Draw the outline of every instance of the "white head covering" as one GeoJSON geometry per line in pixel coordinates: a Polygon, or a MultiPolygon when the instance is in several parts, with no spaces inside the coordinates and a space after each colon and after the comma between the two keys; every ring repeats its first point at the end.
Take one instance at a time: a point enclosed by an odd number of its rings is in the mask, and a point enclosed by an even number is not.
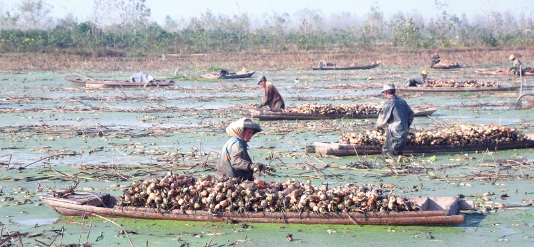
{"type": "Polygon", "coordinates": [[[261,131],[261,127],[250,119],[248,118],[242,118],[238,120],[233,122],[226,128],[226,132],[230,135],[240,139],[243,139],[244,131],[245,128],[249,128],[254,130],[254,134],[255,134],[261,131]]]}

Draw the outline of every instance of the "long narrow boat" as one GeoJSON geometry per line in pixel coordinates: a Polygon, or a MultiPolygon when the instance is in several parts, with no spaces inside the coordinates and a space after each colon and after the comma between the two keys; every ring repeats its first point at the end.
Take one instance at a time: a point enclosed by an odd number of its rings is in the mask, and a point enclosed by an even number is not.
{"type": "Polygon", "coordinates": [[[175,82],[171,80],[156,80],[149,82],[133,82],[125,80],[94,80],[78,78],[65,78],[69,81],[78,84],[83,84],[88,88],[102,88],[125,87],[157,87],[172,86],[175,82]]]}
{"type": "Polygon", "coordinates": [[[206,74],[199,76],[206,79],[237,79],[250,78],[256,72],[254,71],[250,71],[248,72],[242,72],[230,73],[222,75],[216,74],[206,74]]]}
{"type": "Polygon", "coordinates": [[[440,70],[447,69],[451,69],[460,68],[461,66],[456,62],[441,62],[437,64],[436,64],[431,67],[433,69],[440,70]]]}
{"type": "Polygon", "coordinates": [[[211,222],[230,221],[240,223],[259,223],[314,224],[346,224],[369,225],[448,225],[461,224],[465,222],[465,217],[459,210],[473,210],[469,203],[457,197],[425,197],[409,199],[421,207],[419,211],[388,212],[371,212],[363,213],[355,212],[331,213],[331,212],[319,214],[311,212],[296,213],[292,212],[246,212],[242,213],[230,212],[213,213],[206,211],[161,210],[153,208],[144,208],[125,206],[118,206],[117,199],[106,193],[82,192],[77,192],[63,197],[55,197],[53,193],[40,195],[41,200],[61,215],[68,216],[91,216],[96,215],[114,218],[120,217],[127,218],[194,221],[204,221],[211,222]]]}
{"type": "MultiPolygon", "coordinates": [[[[504,142],[496,143],[473,144],[459,145],[428,145],[406,146],[403,153],[423,153],[446,152],[477,151],[484,151],[489,150],[491,151],[509,149],[513,149],[534,148],[534,140],[527,139],[525,142],[502,143],[504,142]]],[[[362,145],[346,144],[322,142],[316,142],[311,146],[306,147],[306,151],[323,155],[344,156],[350,156],[372,154],[381,154],[382,150],[382,146],[362,145]]]]}
{"type": "MultiPolygon", "coordinates": [[[[350,119],[376,118],[377,118],[379,114],[318,114],[298,113],[278,111],[260,110],[250,109],[249,112],[253,118],[257,118],[261,121],[286,120],[311,120],[334,119],[343,119],[341,118],[350,119]]],[[[414,115],[418,117],[425,116],[429,116],[433,114],[437,109],[433,108],[422,109],[418,109],[414,108],[414,115]]]]}
{"type": "MultiPolygon", "coordinates": [[[[494,70],[486,69],[477,69],[473,71],[477,74],[478,74],[490,76],[516,76],[512,70],[506,69],[498,69],[494,70]]],[[[529,69],[524,69],[522,76],[534,76],[534,69],[528,68],[529,69]]]]}
{"type": "Polygon", "coordinates": [[[329,66],[323,66],[311,67],[312,70],[362,70],[375,68],[379,66],[380,64],[380,62],[374,62],[368,65],[360,65],[340,66],[335,66],[337,65],[329,66]]]}
{"type": "Polygon", "coordinates": [[[88,81],[84,84],[88,88],[104,88],[125,87],[163,87],[170,86],[174,85],[174,81],[170,80],[154,80],[156,81],[146,82],[141,82],[119,81],[88,81]]]}
{"type": "Polygon", "coordinates": [[[499,86],[497,87],[403,87],[396,89],[400,92],[474,92],[495,91],[514,91],[520,88],[519,86],[499,86]]]}

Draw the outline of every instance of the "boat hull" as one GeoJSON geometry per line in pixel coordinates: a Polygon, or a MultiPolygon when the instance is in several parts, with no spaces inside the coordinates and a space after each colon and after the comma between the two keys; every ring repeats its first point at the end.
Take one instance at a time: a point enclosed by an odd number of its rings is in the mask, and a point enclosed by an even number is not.
{"type": "Polygon", "coordinates": [[[464,223],[465,219],[460,210],[465,208],[466,202],[456,197],[439,197],[417,198],[411,199],[421,207],[421,211],[389,212],[370,212],[366,213],[352,212],[332,212],[320,214],[311,212],[296,213],[292,212],[247,212],[243,213],[231,212],[211,213],[206,211],[174,210],[165,211],[153,208],[122,207],[117,205],[117,199],[106,194],[102,193],[78,192],[76,194],[70,195],[66,198],[58,198],[50,194],[40,195],[41,200],[55,210],[58,214],[66,216],[91,216],[95,215],[114,218],[122,217],[131,218],[166,220],[199,221],[215,222],[226,221],[241,223],[275,223],[298,224],[347,224],[370,225],[450,225],[464,223]],[[86,202],[81,202],[73,198],[79,196],[90,199],[86,202]]]}
{"type": "Polygon", "coordinates": [[[379,63],[374,63],[372,64],[360,66],[329,66],[315,67],[311,67],[312,70],[362,70],[375,68],[379,66],[381,64],[379,63]]]}
{"type": "Polygon", "coordinates": [[[222,75],[213,74],[209,74],[201,75],[202,78],[207,79],[240,79],[253,77],[251,76],[254,75],[255,71],[249,71],[251,72],[241,73],[237,73],[222,75]]]}
{"type": "Polygon", "coordinates": [[[507,87],[408,87],[398,88],[397,90],[400,92],[474,92],[495,91],[514,91],[519,89],[521,87],[517,86],[509,86],[507,87]]]}
{"type": "MultiPolygon", "coordinates": [[[[377,118],[379,114],[330,114],[326,115],[318,114],[296,113],[292,113],[288,112],[278,111],[258,110],[250,109],[249,112],[253,118],[259,119],[261,121],[291,120],[311,120],[334,119],[354,119],[377,118]]],[[[428,109],[414,109],[414,115],[417,117],[426,116],[430,116],[437,110],[433,108],[428,109]]]]}
{"type": "MultiPolygon", "coordinates": [[[[457,145],[428,145],[406,146],[403,151],[404,154],[411,153],[423,153],[446,152],[476,151],[480,151],[482,152],[488,150],[492,151],[510,149],[534,148],[534,140],[528,140],[523,142],[507,143],[491,143],[479,144],[457,145]]],[[[346,156],[364,155],[381,154],[382,150],[382,146],[360,145],[333,143],[315,142],[312,146],[306,147],[306,151],[323,155],[346,156]]]]}

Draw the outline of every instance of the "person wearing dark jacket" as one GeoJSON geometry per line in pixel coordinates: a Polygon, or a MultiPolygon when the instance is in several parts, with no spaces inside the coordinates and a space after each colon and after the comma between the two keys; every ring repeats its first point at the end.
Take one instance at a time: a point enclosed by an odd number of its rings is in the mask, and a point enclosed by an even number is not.
{"type": "Polygon", "coordinates": [[[377,129],[385,130],[386,140],[382,148],[382,155],[390,157],[395,157],[401,155],[408,142],[408,131],[414,119],[414,112],[406,102],[406,101],[396,95],[394,83],[386,83],[383,88],[382,92],[387,100],[379,112],[379,114],[376,125],[377,129]]]}
{"type": "Polygon", "coordinates": [[[430,64],[430,68],[434,68],[432,67],[440,62],[440,58],[439,53],[438,51],[435,51],[435,54],[431,57],[432,61],[431,66],[430,64]]]}
{"type": "Polygon", "coordinates": [[[408,87],[415,87],[415,86],[424,84],[428,75],[428,71],[425,69],[419,74],[410,78],[405,82],[405,86],[408,87]]]}
{"type": "Polygon", "coordinates": [[[226,128],[226,132],[232,137],[226,142],[222,149],[219,161],[216,166],[216,178],[230,177],[234,177],[249,181],[253,181],[254,179],[253,175],[254,171],[268,171],[275,172],[275,169],[272,168],[260,163],[253,163],[248,153],[248,143],[253,135],[261,131],[261,127],[250,119],[246,118],[242,118],[234,122],[233,122],[226,128]]]}
{"type": "Polygon", "coordinates": [[[271,111],[274,110],[278,110],[285,109],[285,103],[277,89],[276,89],[272,83],[268,82],[265,76],[260,76],[258,79],[258,85],[260,85],[264,88],[265,92],[264,98],[262,103],[260,104],[260,108],[264,106],[269,106],[271,111]]]}

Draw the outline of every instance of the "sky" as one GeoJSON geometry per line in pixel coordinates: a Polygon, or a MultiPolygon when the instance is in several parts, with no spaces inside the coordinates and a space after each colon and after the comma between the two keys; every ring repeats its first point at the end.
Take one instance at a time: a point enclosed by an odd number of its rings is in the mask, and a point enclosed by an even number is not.
{"type": "MultiPolygon", "coordinates": [[[[261,16],[262,14],[283,13],[293,14],[299,10],[307,9],[314,10],[319,10],[327,17],[332,14],[347,12],[363,17],[368,13],[372,6],[378,6],[386,18],[400,12],[409,13],[415,10],[424,17],[432,17],[438,15],[445,9],[447,13],[459,16],[465,14],[470,19],[486,15],[492,12],[509,12],[516,15],[534,16],[534,7],[532,0],[146,0],[146,4],[151,10],[151,20],[162,24],[167,16],[178,20],[183,19],[188,20],[192,17],[199,16],[209,10],[216,15],[222,14],[230,16],[248,13],[252,16],[261,16]],[[441,9],[437,8],[435,2],[443,3],[447,5],[441,9]]],[[[43,0],[53,6],[52,15],[58,18],[64,18],[70,13],[79,21],[89,20],[92,7],[93,0],[43,0]]],[[[0,0],[4,10],[14,8],[21,0],[0,0]]]]}

